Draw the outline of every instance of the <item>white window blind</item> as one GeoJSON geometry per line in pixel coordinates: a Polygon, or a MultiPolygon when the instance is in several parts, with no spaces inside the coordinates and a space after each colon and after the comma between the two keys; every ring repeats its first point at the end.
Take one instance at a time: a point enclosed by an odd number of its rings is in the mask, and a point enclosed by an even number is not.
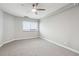
{"type": "Polygon", "coordinates": [[[23,21],[23,31],[38,31],[38,22],[30,21],[23,21]]]}

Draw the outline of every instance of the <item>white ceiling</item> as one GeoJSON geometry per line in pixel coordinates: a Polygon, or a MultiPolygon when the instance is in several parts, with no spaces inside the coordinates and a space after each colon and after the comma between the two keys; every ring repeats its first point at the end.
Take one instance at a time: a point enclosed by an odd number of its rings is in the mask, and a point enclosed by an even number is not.
{"type": "Polygon", "coordinates": [[[38,15],[35,15],[32,11],[32,4],[34,3],[23,3],[25,4],[21,3],[1,3],[0,6],[2,10],[15,16],[24,17],[25,16],[35,19],[39,19],[51,13],[52,12],[53,12],[65,6],[66,5],[68,4],[66,3],[39,3],[38,7],[41,8],[47,9],[44,11],[40,11],[39,10],[38,15]]]}

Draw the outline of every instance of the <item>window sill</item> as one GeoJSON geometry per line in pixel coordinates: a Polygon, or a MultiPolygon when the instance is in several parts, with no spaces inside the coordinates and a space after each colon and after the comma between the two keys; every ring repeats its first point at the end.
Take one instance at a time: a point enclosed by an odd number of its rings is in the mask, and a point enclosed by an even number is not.
{"type": "Polygon", "coordinates": [[[39,32],[37,31],[22,31],[25,32],[39,32]]]}

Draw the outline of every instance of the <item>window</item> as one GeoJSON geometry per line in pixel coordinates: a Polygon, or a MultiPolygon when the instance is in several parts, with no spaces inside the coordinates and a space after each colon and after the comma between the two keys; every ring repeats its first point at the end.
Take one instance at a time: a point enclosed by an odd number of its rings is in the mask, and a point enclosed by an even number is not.
{"type": "Polygon", "coordinates": [[[36,22],[32,21],[23,21],[23,31],[38,31],[38,22],[34,21],[36,22]]]}

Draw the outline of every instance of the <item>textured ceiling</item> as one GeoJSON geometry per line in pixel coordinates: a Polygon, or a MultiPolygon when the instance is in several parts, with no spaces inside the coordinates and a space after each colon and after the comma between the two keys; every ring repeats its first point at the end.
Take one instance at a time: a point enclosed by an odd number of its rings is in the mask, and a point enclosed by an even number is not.
{"type": "Polygon", "coordinates": [[[44,17],[52,12],[53,12],[65,6],[66,5],[68,4],[66,3],[39,3],[38,8],[43,8],[47,10],[43,11],[39,11],[38,14],[39,15],[34,15],[36,14],[32,12],[32,4],[34,3],[1,3],[0,6],[2,10],[6,12],[15,16],[24,17],[25,16],[35,19],[39,19],[43,17],[44,17]]]}

